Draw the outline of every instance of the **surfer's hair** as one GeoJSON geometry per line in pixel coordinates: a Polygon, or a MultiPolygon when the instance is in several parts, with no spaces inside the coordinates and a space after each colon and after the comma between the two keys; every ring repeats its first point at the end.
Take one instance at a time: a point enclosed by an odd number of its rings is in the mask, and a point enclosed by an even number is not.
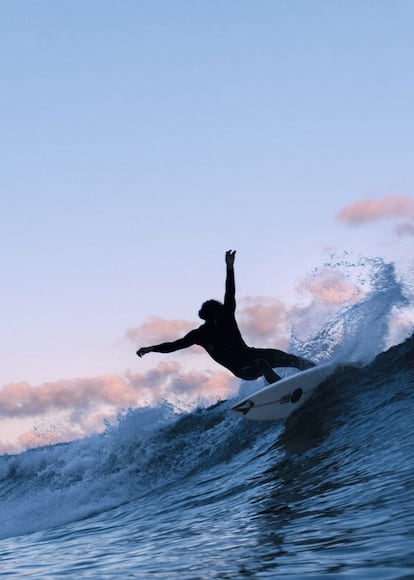
{"type": "Polygon", "coordinates": [[[216,300],[212,299],[204,302],[201,307],[198,314],[200,318],[207,321],[221,316],[224,308],[223,304],[216,300]]]}

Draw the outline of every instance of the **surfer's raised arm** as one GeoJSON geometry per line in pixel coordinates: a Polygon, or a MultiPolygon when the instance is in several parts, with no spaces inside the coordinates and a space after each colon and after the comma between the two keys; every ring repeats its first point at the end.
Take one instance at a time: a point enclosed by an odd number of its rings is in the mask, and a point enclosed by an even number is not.
{"type": "Polygon", "coordinates": [[[235,293],[235,288],[234,265],[236,250],[228,250],[225,255],[226,267],[226,280],[225,289],[224,306],[231,309],[234,312],[236,308],[235,293]]]}

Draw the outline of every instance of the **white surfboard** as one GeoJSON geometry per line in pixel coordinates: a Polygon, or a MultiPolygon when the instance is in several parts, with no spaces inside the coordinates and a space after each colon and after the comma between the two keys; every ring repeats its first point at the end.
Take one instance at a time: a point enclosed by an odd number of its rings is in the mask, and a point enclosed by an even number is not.
{"type": "Polygon", "coordinates": [[[298,373],[271,384],[254,393],[233,406],[231,410],[238,415],[250,420],[265,421],[279,420],[287,417],[309,399],[318,386],[331,375],[333,374],[337,366],[337,363],[327,363],[298,373]]]}

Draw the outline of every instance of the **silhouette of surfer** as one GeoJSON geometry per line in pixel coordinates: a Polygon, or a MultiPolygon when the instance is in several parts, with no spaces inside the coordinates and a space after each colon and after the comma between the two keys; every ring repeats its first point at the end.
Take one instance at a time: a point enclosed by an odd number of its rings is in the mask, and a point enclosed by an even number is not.
{"type": "Polygon", "coordinates": [[[182,338],[174,341],[141,348],[136,352],[140,358],[149,352],[170,353],[196,345],[202,346],[215,361],[229,370],[237,377],[247,380],[253,380],[263,375],[268,383],[276,382],[282,378],[273,371],[273,367],[293,367],[303,370],[315,366],[313,362],[276,349],[249,347],[243,340],[235,318],[236,303],[235,296],[235,284],[234,269],[235,251],[230,250],[225,253],[226,271],[226,278],[224,303],[211,299],[203,303],[198,313],[200,318],[206,322],[199,327],[191,331],[182,338]]]}

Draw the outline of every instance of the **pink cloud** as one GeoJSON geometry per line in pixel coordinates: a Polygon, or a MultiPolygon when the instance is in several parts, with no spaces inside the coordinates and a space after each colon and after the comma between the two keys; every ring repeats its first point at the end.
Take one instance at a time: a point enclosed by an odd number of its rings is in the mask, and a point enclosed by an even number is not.
{"type": "Polygon", "coordinates": [[[247,297],[242,302],[242,306],[239,310],[237,316],[243,336],[249,341],[260,347],[272,346],[280,348],[286,348],[289,338],[286,331],[287,313],[285,305],[279,299],[268,297],[247,297]]]}
{"type": "Polygon", "coordinates": [[[119,406],[135,405],[139,399],[140,391],[125,378],[114,375],[105,375],[101,377],[64,380],[43,384],[39,386],[33,386],[28,383],[20,383],[5,385],[0,391],[0,416],[11,417],[18,417],[37,416],[49,411],[65,410],[71,408],[87,409],[92,408],[97,404],[107,404],[119,406]]]}
{"type": "Polygon", "coordinates": [[[300,284],[298,288],[300,292],[306,291],[310,293],[314,299],[333,305],[338,305],[348,303],[354,303],[361,299],[362,295],[360,289],[346,279],[345,275],[339,271],[333,271],[329,269],[324,269],[318,272],[318,276],[311,280],[307,279],[300,284]]]}
{"type": "Polygon", "coordinates": [[[141,341],[145,345],[152,344],[156,344],[168,341],[176,340],[194,328],[194,323],[184,320],[168,320],[153,316],[149,320],[139,327],[135,328],[131,328],[126,331],[126,337],[138,344],[136,345],[141,347],[141,341]]]}
{"type": "Polygon", "coordinates": [[[379,200],[361,200],[343,208],[337,214],[338,219],[349,225],[358,225],[363,223],[377,221],[381,219],[394,217],[414,219],[414,199],[406,196],[389,195],[379,200]]]}
{"type": "Polygon", "coordinates": [[[31,430],[20,433],[17,443],[0,441],[0,452],[15,452],[19,449],[53,444],[80,438],[103,430],[105,420],[115,421],[119,411],[126,408],[135,408],[147,405],[155,405],[165,399],[172,401],[177,400],[191,404],[200,400],[213,401],[227,397],[235,388],[239,381],[225,371],[214,372],[190,371],[183,372],[182,366],[175,362],[162,362],[146,373],[129,373],[124,377],[113,375],[106,375],[99,377],[56,381],[36,386],[25,383],[9,384],[0,389],[0,417],[25,419],[37,417],[37,423],[31,430]]]}
{"type": "Polygon", "coordinates": [[[111,375],[105,375],[101,377],[65,380],[42,384],[35,387],[25,382],[5,385],[0,391],[0,416],[13,417],[35,416],[40,415],[49,410],[60,410],[75,407],[91,407],[98,402],[112,404],[132,402],[136,399],[136,395],[122,377],[111,375]]]}
{"type": "MultiPolygon", "coordinates": [[[[144,400],[153,404],[168,392],[172,380],[182,375],[181,366],[175,362],[162,362],[145,373],[130,374],[123,377],[116,375],[105,375],[98,377],[55,381],[37,386],[33,386],[28,383],[17,383],[5,385],[0,391],[0,415],[8,418],[17,417],[30,417],[42,415],[47,412],[74,409],[85,411],[95,408],[97,404],[111,405],[117,408],[134,407],[144,400]]],[[[198,389],[193,385],[193,391],[198,389]]]]}

